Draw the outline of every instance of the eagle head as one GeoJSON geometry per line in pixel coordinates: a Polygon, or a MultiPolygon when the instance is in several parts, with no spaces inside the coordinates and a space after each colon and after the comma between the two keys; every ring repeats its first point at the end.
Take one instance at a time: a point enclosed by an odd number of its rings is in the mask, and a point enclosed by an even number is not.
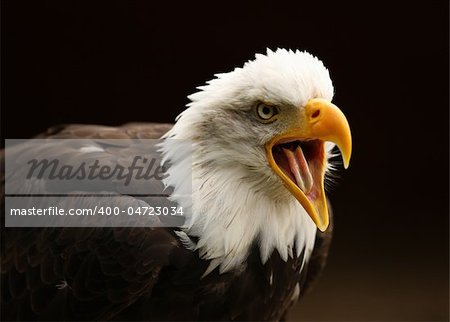
{"type": "MultiPolygon", "coordinates": [[[[228,73],[218,74],[196,93],[189,96],[190,102],[187,109],[180,114],[174,127],[165,137],[190,140],[193,144],[192,165],[192,222],[186,229],[189,236],[198,236],[197,247],[204,258],[212,259],[225,271],[241,263],[247,255],[249,247],[255,242],[259,243],[263,262],[276,248],[283,259],[293,255],[292,248],[311,250],[316,228],[324,232],[329,224],[329,220],[324,183],[332,148],[337,145],[342,155],[344,166],[348,167],[352,146],[349,125],[343,113],[332,103],[333,87],[328,71],[320,60],[306,52],[279,49],[275,51],[268,50],[265,55],[257,54],[255,59],[228,73]]],[[[186,161],[179,157],[167,146],[162,150],[173,164],[181,164],[186,161]]],[[[182,184],[176,175],[166,183],[177,188],[182,184]]]]}

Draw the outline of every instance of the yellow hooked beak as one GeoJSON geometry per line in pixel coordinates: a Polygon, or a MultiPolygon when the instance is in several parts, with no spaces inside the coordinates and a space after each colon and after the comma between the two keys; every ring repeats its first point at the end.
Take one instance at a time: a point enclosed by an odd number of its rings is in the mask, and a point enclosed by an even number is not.
{"type": "Polygon", "coordinates": [[[282,180],[288,189],[300,203],[320,230],[325,231],[329,224],[329,216],[324,187],[324,179],[326,167],[326,160],[325,141],[334,142],[340,150],[345,168],[349,166],[352,148],[352,144],[350,128],[346,118],[339,108],[325,99],[310,99],[303,109],[299,110],[298,119],[293,121],[286,131],[272,139],[266,146],[269,165],[282,180]]]}

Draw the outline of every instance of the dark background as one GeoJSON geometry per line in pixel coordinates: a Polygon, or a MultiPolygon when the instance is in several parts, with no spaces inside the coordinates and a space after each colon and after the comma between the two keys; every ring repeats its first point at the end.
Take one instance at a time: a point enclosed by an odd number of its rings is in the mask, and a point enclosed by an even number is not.
{"type": "Polygon", "coordinates": [[[157,121],[172,122],[187,102],[186,96],[218,72],[228,71],[252,58],[255,53],[279,47],[307,50],[321,58],[330,70],[336,91],[334,102],[345,112],[351,125],[354,138],[354,153],[350,169],[345,172],[331,196],[336,216],[335,238],[327,268],[317,286],[292,312],[291,319],[340,321],[345,320],[448,320],[448,265],[449,261],[448,218],[448,116],[448,1],[330,2],[309,1],[258,3],[156,1],[33,1],[3,0],[2,5],[2,135],[7,138],[26,138],[41,132],[49,126],[61,123],[92,123],[116,125],[131,121],[157,121]]]}

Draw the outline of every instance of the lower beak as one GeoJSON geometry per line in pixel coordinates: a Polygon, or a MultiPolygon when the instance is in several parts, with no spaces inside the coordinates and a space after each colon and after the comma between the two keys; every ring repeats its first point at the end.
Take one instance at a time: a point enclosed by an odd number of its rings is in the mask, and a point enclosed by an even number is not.
{"type": "Polygon", "coordinates": [[[269,164],[276,174],[280,177],[287,188],[300,203],[320,230],[325,231],[329,224],[329,217],[324,187],[324,181],[326,165],[325,141],[336,143],[341,153],[345,169],[349,165],[352,147],[351,133],[348,122],[343,113],[335,105],[324,99],[311,99],[300,112],[299,119],[289,129],[266,144],[266,150],[269,164]]]}

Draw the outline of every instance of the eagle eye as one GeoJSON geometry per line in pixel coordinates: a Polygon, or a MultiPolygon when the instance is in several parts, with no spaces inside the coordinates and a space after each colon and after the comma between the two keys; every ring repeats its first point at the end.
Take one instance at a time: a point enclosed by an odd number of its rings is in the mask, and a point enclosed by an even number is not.
{"type": "Polygon", "coordinates": [[[260,120],[264,122],[272,120],[274,116],[278,114],[278,111],[276,107],[272,106],[262,103],[261,103],[257,105],[257,110],[256,108],[257,114],[257,115],[260,119],[260,120]]]}

